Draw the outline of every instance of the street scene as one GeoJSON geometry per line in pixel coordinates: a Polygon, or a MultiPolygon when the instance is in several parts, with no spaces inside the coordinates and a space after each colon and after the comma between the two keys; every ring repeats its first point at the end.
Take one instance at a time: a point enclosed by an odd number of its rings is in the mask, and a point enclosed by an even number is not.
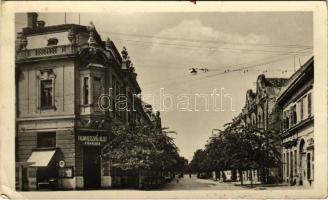
{"type": "Polygon", "coordinates": [[[221,12],[131,13],[54,13],[30,12],[15,14],[15,82],[16,86],[15,185],[17,191],[57,191],[90,190],[99,192],[117,190],[151,191],[216,190],[258,190],[311,189],[315,183],[314,176],[315,157],[313,91],[314,84],[313,17],[311,12],[221,12]]]}

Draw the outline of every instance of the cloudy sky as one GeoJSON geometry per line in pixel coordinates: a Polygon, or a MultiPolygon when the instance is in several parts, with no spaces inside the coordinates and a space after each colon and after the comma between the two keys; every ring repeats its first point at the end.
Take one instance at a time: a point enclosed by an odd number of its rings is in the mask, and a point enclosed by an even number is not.
{"type": "MultiPolygon", "coordinates": [[[[164,95],[172,95],[172,103],[166,98],[166,106],[174,106],[169,109],[161,112],[163,126],[175,131],[177,135],[173,135],[182,155],[190,160],[196,149],[203,148],[213,129],[221,128],[226,123],[239,114],[245,102],[245,94],[247,89],[254,89],[257,76],[263,72],[268,77],[288,77],[312,56],[313,36],[312,12],[244,12],[240,13],[226,12],[204,13],[152,13],[106,14],[84,13],[80,14],[80,25],[88,25],[92,20],[104,41],[107,37],[114,41],[120,51],[124,45],[127,49],[136,69],[143,96],[154,105],[155,109],[160,109],[160,88],[164,88],[164,95]],[[223,91],[227,98],[222,100],[222,110],[213,111],[210,96],[214,89],[223,91]],[[195,101],[195,94],[208,95],[210,107],[209,111],[205,110],[204,101],[195,101]],[[180,105],[182,95],[190,97],[189,105],[184,101],[183,107],[188,107],[190,111],[182,111],[176,108],[180,105]],[[198,75],[193,75],[189,72],[190,67],[207,68],[208,72],[199,71],[198,75]],[[198,102],[198,112],[194,107],[198,102]],[[231,71],[235,69],[242,69],[238,71],[231,71]],[[223,72],[229,69],[228,74],[223,72]]],[[[43,14],[39,12],[39,20],[44,20],[47,25],[61,24],[65,22],[65,15],[61,13],[43,14]]],[[[16,15],[16,30],[26,26],[26,14],[16,15]]],[[[71,13],[66,15],[67,23],[79,23],[78,13],[71,13]]]]}

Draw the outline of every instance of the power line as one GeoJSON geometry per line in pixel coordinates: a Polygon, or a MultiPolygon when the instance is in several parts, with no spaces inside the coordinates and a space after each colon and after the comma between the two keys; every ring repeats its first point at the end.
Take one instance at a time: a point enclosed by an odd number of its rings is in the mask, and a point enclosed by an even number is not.
{"type": "MultiPolygon", "coordinates": [[[[207,78],[210,78],[218,76],[223,75],[234,72],[241,71],[245,69],[248,69],[261,66],[262,65],[268,64],[280,61],[290,57],[291,56],[283,56],[282,58],[271,60],[267,62],[264,62],[256,64],[243,67],[230,70],[225,72],[221,72],[216,74],[210,75],[204,76],[206,77],[201,77],[193,79],[183,80],[178,80],[174,82],[170,82],[166,84],[166,83],[163,85],[169,85],[176,84],[180,83],[179,84],[189,81],[193,81],[200,80],[207,78]]],[[[150,87],[143,87],[143,89],[147,88],[145,89],[151,88],[159,84],[156,84],[150,87]]]]}
{"type": "Polygon", "coordinates": [[[132,34],[115,32],[103,31],[98,31],[101,32],[109,34],[120,35],[136,37],[149,38],[155,38],[169,40],[176,40],[192,42],[214,43],[227,44],[235,44],[242,45],[259,46],[275,47],[292,48],[300,48],[300,47],[304,48],[306,47],[311,48],[313,47],[309,45],[305,45],[287,44],[278,44],[258,43],[244,43],[230,42],[214,40],[201,40],[193,38],[179,38],[160,36],[156,36],[140,34],[132,34]]]}
{"type": "MultiPolygon", "coordinates": [[[[236,48],[230,48],[211,46],[197,46],[193,45],[177,44],[161,42],[143,41],[134,40],[120,39],[116,39],[116,40],[135,43],[136,45],[151,46],[154,44],[160,45],[167,48],[171,48],[178,49],[176,48],[185,49],[195,48],[200,50],[202,49],[206,49],[210,51],[220,51],[237,53],[250,54],[267,54],[265,55],[271,54],[269,55],[276,54],[290,54],[294,55],[297,51],[272,51],[257,49],[248,49],[242,48],[244,49],[236,48]],[[233,51],[225,51],[227,50],[235,50],[233,51]],[[182,48],[184,47],[189,47],[187,48],[182,48]]],[[[301,49],[304,51],[309,50],[313,50],[308,47],[304,48],[301,49]]]]}

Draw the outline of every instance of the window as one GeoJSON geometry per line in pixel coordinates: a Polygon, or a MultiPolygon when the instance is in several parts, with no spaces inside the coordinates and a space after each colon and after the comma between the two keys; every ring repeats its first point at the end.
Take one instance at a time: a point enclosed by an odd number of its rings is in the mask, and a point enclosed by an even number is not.
{"type": "Polygon", "coordinates": [[[89,79],[88,77],[84,77],[83,80],[83,104],[89,104],[89,79]]]}
{"type": "Polygon", "coordinates": [[[288,129],[289,127],[289,118],[290,120],[289,116],[289,112],[287,111],[285,111],[283,115],[283,127],[284,129],[288,129]]]}
{"type": "Polygon", "coordinates": [[[283,154],[283,174],[285,177],[286,169],[286,156],[284,152],[283,154]]]}
{"type": "Polygon", "coordinates": [[[304,105],[303,100],[305,99],[302,98],[300,102],[300,120],[303,120],[304,116],[304,112],[303,103],[304,105]]]}
{"type": "Polygon", "coordinates": [[[311,179],[311,153],[307,153],[307,179],[311,179]]]}
{"type": "Polygon", "coordinates": [[[312,94],[310,92],[308,95],[308,116],[311,116],[312,114],[312,96],[311,98],[312,94]]]}
{"type": "Polygon", "coordinates": [[[261,115],[258,115],[258,128],[262,128],[262,122],[261,115]]]}
{"type": "Polygon", "coordinates": [[[94,88],[93,95],[93,99],[94,103],[92,104],[97,105],[99,96],[101,95],[101,79],[98,77],[94,77],[94,83],[93,87],[94,85],[93,90],[94,88]]]}
{"type": "Polygon", "coordinates": [[[290,115],[291,119],[291,125],[293,125],[297,123],[297,116],[296,109],[296,105],[295,105],[293,106],[292,106],[290,111],[291,113],[291,117],[290,115]]]}
{"type": "Polygon", "coordinates": [[[289,175],[289,154],[287,151],[287,160],[286,158],[287,162],[286,170],[287,178],[289,175]]]}
{"type": "Polygon", "coordinates": [[[56,133],[54,132],[46,132],[44,133],[38,133],[37,138],[37,147],[39,148],[43,148],[56,147],[56,133]]]}
{"type": "Polygon", "coordinates": [[[49,38],[48,41],[47,46],[51,46],[59,44],[58,43],[58,39],[56,38],[49,38]]]}
{"type": "Polygon", "coordinates": [[[290,176],[293,177],[293,166],[294,168],[293,163],[293,153],[291,150],[290,155],[290,176]]]}
{"type": "Polygon", "coordinates": [[[41,107],[52,107],[53,105],[53,89],[52,80],[41,80],[41,107]]]}
{"type": "Polygon", "coordinates": [[[298,151],[294,150],[294,173],[297,174],[297,152],[298,151]]]}

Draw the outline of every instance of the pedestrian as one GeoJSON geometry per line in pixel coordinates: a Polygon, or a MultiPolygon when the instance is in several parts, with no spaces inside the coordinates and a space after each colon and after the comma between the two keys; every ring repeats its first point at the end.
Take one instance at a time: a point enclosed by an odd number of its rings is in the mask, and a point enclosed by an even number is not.
{"type": "Polygon", "coordinates": [[[191,173],[189,173],[189,177],[191,180],[191,173]]]}

